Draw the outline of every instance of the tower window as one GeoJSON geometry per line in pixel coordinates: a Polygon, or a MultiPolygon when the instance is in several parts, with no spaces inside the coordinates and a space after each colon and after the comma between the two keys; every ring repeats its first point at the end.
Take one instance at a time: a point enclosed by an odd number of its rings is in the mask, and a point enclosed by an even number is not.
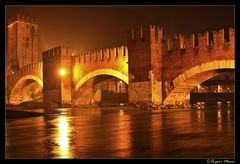
{"type": "Polygon", "coordinates": [[[29,25],[27,23],[27,28],[29,28],[29,25]]]}

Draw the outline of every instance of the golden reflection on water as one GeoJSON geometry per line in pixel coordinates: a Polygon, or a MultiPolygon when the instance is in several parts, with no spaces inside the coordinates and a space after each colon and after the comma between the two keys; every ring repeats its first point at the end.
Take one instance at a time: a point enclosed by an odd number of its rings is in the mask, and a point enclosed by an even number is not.
{"type": "Polygon", "coordinates": [[[152,147],[155,152],[161,152],[163,149],[163,141],[162,136],[163,138],[162,133],[160,136],[161,131],[163,127],[162,122],[162,117],[161,117],[158,115],[152,115],[151,120],[151,136],[153,136],[153,138],[151,140],[152,147]]]}
{"type": "Polygon", "coordinates": [[[231,129],[231,112],[229,108],[227,111],[227,128],[228,130],[231,129]]]}
{"type": "Polygon", "coordinates": [[[230,113],[231,113],[229,109],[227,111],[227,120],[230,121],[230,113]]]}
{"type": "Polygon", "coordinates": [[[217,125],[217,130],[218,132],[222,131],[222,115],[221,110],[219,107],[217,114],[217,123],[218,127],[217,125]]]}
{"type": "Polygon", "coordinates": [[[182,112],[175,112],[164,114],[130,114],[126,111],[122,110],[115,114],[107,114],[102,117],[95,117],[101,113],[96,110],[87,111],[83,109],[84,114],[76,111],[76,115],[80,113],[81,115],[75,117],[69,116],[68,112],[64,111],[67,115],[54,114],[49,117],[45,117],[25,118],[13,120],[7,120],[6,142],[6,158],[46,157],[47,158],[80,158],[113,157],[130,158],[135,156],[146,157],[150,154],[154,157],[205,157],[207,150],[211,151],[209,155],[217,157],[223,154],[229,153],[232,158],[234,150],[232,142],[234,138],[233,116],[234,112],[230,109],[226,111],[222,108],[217,110],[215,109],[211,111],[205,110],[182,112]],[[225,131],[228,133],[220,134],[212,131],[225,131]],[[139,127],[146,127],[145,123],[149,129],[139,129],[139,127]],[[94,117],[89,117],[91,112],[95,114],[94,117]],[[230,119],[226,126],[226,118],[230,119]],[[200,151],[192,151],[197,147],[200,151]],[[212,141],[217,137],[216,143],[212,141]],[[214,147],[214,149],[209,148],[214,147]]]}
{"type": "Polygon", "coordinates": [[[120,110],[119,113],[120,116],[123,116],[124,115],[124,111],[122,110],[120,110]]]}
{"type": "Polygon", "coordinates": [[[125,111],[120,110],[120,117],[118,117],[116,129],[117,133],[118,132],[116,136],[116,142],[117,140],[115,147],[119,150],[116,156],[121,157],[131,157],[132,151],[132,146],[131,129],[131,119],[129,115],[125,115],[124,112],[125,111]],[[124,114],[124,118],[123,116],[124,114]]]}
{"type": "Polygon", "coordinates": [[[57,129],[56,142],[58,146],[57,149],[56,154],[62,158],[71,158],[72,156],[72,154],[70,150],[70,140],[71,128],[69,124],[68,119],[67,120],[66,116],[61,116],[57,118],[58,123],[57,124],[57,129]]]}
{"type": "Polygon", "coordinates": [[[198,110],[197,113],[197,117],[198,123],[204,123],[205,121],[205,112],[202,110],[198,110]]]}

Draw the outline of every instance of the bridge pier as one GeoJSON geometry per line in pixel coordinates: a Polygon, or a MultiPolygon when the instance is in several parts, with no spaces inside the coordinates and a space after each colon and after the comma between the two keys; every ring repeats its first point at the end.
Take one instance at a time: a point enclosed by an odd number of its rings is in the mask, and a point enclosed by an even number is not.
{"type": "Polygon", "coordinates": [[[72,49],[69,47],[67,47],[60,46],[53,49],[43,52],[43,91],[44,103],[46,107],[57,106],[66,106],[72,105],[72,60],[71,62],[72,49]]]}
{"type": "Polygon", "coordinates": [[[163,100],[162,91],[162,81],[159,81],[155,79],[153,74],[152,71],[149,71],[149,77],[150,77],[149,81],[131,82],[130,81],[128,89],[129,95],[129,102],[135,103],[154,104],[161,104],[163,100]]]}
{"type": "Polygon", "coordinates": [[[129,33],[128,43],[129,69],[129,89],[128,87],[129,95],[129,102],[135,102],[157,104],[161,104],[163,100],[162,85],[163,78],[162,77],[163,58],[162,49],[162,39],[163,29],[158,26],[149,25],[151,26],[143,26],[139,28],[132,29],[129,33]]]}

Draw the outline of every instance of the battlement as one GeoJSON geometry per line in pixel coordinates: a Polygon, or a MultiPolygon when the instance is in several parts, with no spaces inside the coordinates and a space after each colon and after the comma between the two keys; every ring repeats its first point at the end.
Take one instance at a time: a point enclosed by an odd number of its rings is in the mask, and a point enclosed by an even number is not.
{"type": "Polygon", "coordinates": [[[55,56],[60,56],[61,54],[66,55],[71,55],[72,57],[73,50],[71,46],[59,46],[54,48],[53,48],[43,52],[43,54],[42,52],[43,58],[49,58],[55,56]]]}
{"type": "Polygon", "coordinates": [[[11,75],[7,77],[8,81],[11,81],[16,79],[24,75],[29,73],[30,71],[37,70],[41,70],[42,68],[42,62],[38,62],[38,63],[31,64],[23,66],[21,69],[16,72],[12,72],[12,75],[11,75]]]}
{"type": "Polygon", "coordinates": [[[202,34],[200,33],[198,33],[198,35],[193,34],[187,35],[178,34],[178,35],[171,39],[167,39],[166,45],[165,45],[167,50],[170,51],[174,51],[174,50],[197,47],[214,46],[218,46],[223,45],[227,43],[232,44],[234,44],[235,36],[235,32],[233,28],[228,28],[228,31],[224,31],[224,29],[220,29],[217,33],[217,31],[212,31],[214,32],[210,33],[207,31],[202,34]]]}
{"type": "Polygon", "coordinates": [[[131,41],[145,41],[147,38],[147,40],[151,39],[151,41],[153,40],[157,41],[161,41],[161,40],[163,36],[163,28],[159,26],[153,25],[147,25],[143,26],[140,27],[136,28],[135,28],[128,32],[128,40],[131,41]]]}
{"type": "Polygon", "coordinates": [[[90,63],[102,61],[114,61],[120,58],[128,59],[128,50],[126,46],[119,46],[117,47],[108,48],[104,49],[96,50],[92,50],[85,52],[82,53],[78,55],[73,56],[73,62],[78,63],[90,63]]]}
{"type": "Polygon", "coordinates": [[[8,20],[8,26],[16,22],[17,21],[29,23],[34,24],[38,24],[38,19],[28,16],[24,16],[23,14],[19,13],[17,13],[17,15],[13,17],[8,20]]]}

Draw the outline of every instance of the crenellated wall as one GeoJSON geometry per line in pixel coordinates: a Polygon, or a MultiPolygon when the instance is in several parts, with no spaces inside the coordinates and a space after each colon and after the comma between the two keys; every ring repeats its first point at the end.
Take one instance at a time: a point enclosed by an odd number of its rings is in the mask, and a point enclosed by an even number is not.
{"type": "Polygon", "coordinates": [[[99,62],[109,63],[110,61],[114,61],[118,60],[118,59],[123,57],[127,58],[128,57],[128,53],[127,48],[126,46],[118,46],[120,47],[115,47],[104,49],[96,50],[92,50],[85,52],[84,52],[80,54],[72,56],[74,63],[82,63],[89,64],[99,62]]]}
{"type": "Polygon", "coordinates": [[[16,71],[16,70],[20,69],[26,65],[39,62],[41,58],[40,59],[39,46],[39,37],[38,24],[37,19],[19,14],[18,14],[14,17],[8,20],[7,43],[8,48],[7,51],[8,55],[7,56],[8,70],[7,74],[12,71],[16,71]]]}
{"type": "Polygon", "coordinates": [[[75,87],[80,81],[86,77],[86,81],[90,76],[91,78],[91,73],[97,70],[103,70],[98,73],[101,74],[105,74],[112,75],[114,76],[117,72],[125,78],[125,79],[121,79],[122,78],[117,75],[116,76],[122,80],[126,81],[125,77],[128,77],[128,50],[126,46],[117,46],[119,47],[106,48],[108,49],[93,50],[79,54],[79,55],[72,56],[73,74],[73,83],[75,87]],[[108,73],[112,71],[112,74],[110,73],[111,74],[108,73]],[[108,71],[104,71],[104,70],[108,70],[108,71]]]}
{"type": "Polygon", "coordinates": [[[197,36],[193,34],[186,36],[180,34],[176,37],[172,39],[168,39],[165,45],[163,45],[163,52],[164,75],[165,79],[164,81],[166,96],[164,99],[164,103],[174,103],[174,101],[182,101],[186,99],[188,94],[193,87],[201,83],[206,78],[209,71],[225,69],[234,69],[235,49],[235,32],[233,28],[229,28],[228,30],[221,29],[217,31],[209,32],[207,31],[202,34],[199,33],[197,36]]]}
{"type": "Polygon", "coordinates": [[[35,84],[36,85],[38,86],[38,89],[42,89],[43,85],[42,78],[42,63],[40,62],[38,63],[31,64],[23,67],[19,70],[7,76],[7,86],[8,94],[7,99],[8,103],[14,104],[18,104],[22,102],[27,100],[28,99],[24,98],[26,95],[26,88],[35,84]],[[30,83],[28,82],[33,82],[33,81],[38,83],[30,83]]]}
{"type": "Polygon", "coordinates": [[[186,36],[180,34],[176,37],[172,39],[168,39],[163,49],[164,50],[163,54],[163,62],[165,70],[165,81],[171,81],[179,75],[185,71],[197,65],[211,61],[216,60],[221,60],[234,59],[235,39],[234,37],[235,33],[233,28],[229,28],[228,31],[224,31],[224,29],[219,30],[218,32],[214,31],[212,33],[207,31],[202,34],[199,33],[197,36],[193,34],[186,36]],[[210,36],[211,33],[212,38],[210,36]]]}
{"type": "Polygon", "coordinates": [[[158,80],[162,79],[161,78],[161,71],[160,73],[161,65],[161,56],[162,58],[161,51],[161,45],[163,30],[161,27],[152,25],[148,25],[133,29],[132,30],[128,32],[128,36],[129,64],[129,73],[131,77],[131,82],[148,81],[149,79],[149,71],[153,71],[153,73],[158,80]],[[151,53],[153,55],[148,55],[151,53]]]}
{"type": "Polygon", "coordinates": [[[17,13],[17,15],[9,19],[8,20],[8,25],[9,25],[17,21],[20,21],[29,23],[34,24],[38,24],[38,19],[34,18],[30,16],[26,16],[20,13],[17,13]]]}
{"type": "MultiPolygon", "coordinates": [[[[212,70],[228,68],[234,68],[233,63],[235,56],[235,31],[232,27],[227,30],[221,29],[217,31],[186,35],[180,34],[170,39],[163,39],[163,27],[152,25],[148,25],[133,29],[129,31],[127,45],[88,51],[76,55],[72,55],[74,50],[70,47],[59,46],[50,50],[43,52],[43,63],[27,64],[37,60],[36,55],[29,53],[23,53],[24,47],[26,40],[21,40],[24,34],[29,34],[29,30],[17,35],[16,38],[9,41],[8,55],[12,47],[16,47],[15,41],[18,41],[22,45],[15,50],[9,55],[8,65],[13,64],[21,66],[18,71],[7,71],[11,74],[7,77],[8,89],[10,91],[22,80],[26,80],[30,78],[34,80],[38,80],[39,84],[44,84],[44,92],[45,102],[49,101],[53,101],[57,103],[68,104],[72,103],[72,98],[77,91],[83,91],[79,88],[87,81],[98,75],[108,75],[113,76],[123,81],[128,84],[129,102],[135,102],[140,101],[161,104],[165,99],[167,103],[174,101],[167,96],[169,95],[175,96],[174,100],[182,96],[183,89],[186,85],[180,85],[188,80],[190,75],[194,75],[194,80],[199,79],[195,74],[204,72],[206,67],[211,66],[212,70]],[[59,73],[60,69],[65,69],[65,75],[60,77],[59,73]],[[31,59],[24,60],[24,54],[29,54],[31,59]]],[[[36,19],[18,14],[15,18],[9,20],[8,24],[9,34],[15,36],[14,34],[17,30],[21,29],[31,23],[32,28],[36,30],[35,37],[36,43],[31,47],[37,47],[37,23],[36,19]],[[19,21],[22,21],[26,23],[14,24],[19,21]]],[[[85,93],[85,97],[89,97],[91,90],[88,85],[89,91],[85,93]]],[[[81,93],[83,97],[84,99],[84,93],[81,93]]],[[[21,90],[20,86],[17,90],[21,90]]]]}
{"type": "Polygon", "coordinates": [[[12,72],[12,74],[8,76],[7,77],[7,82],[9,90],[11,91],[15,84],[23,77],[28,75],[32,75],[38,77],[42,80],[42,62],[38,62],[40,63],[36,63],[28,65],[27,65],[21,68],[21,69],[16,72],[12,72]]]}
{"type": "MultiPolygon", "coordinates": [[[[233,28],[229,28],[228,30],[221,29],[217,31],[200,33],[187,35],[180,34],[170,39],[163,39],[162,36],[163,30],[158,26],[154,26],[150,25],[134,29],[129,32],[128,42],[129,56],[129,101],[148,101],[156,103],[162,102],[173,89],[174,89],[175,85],[174,79],[190,69],[202,64],[217,61],[219,65],[224,62],[227,63],[234,59],[235,39],[235,33],[233,28]]],[[[224,68],[219,66],[218,68],[224,68]]]]}
{"type": "Polygon", "coordinates": [[[139,28],[132,29],[128,35],[129,63],[129,81],[130,81],[128,90],[129,92],[129,101],[132,102],[140,102],[138,101],[161,103],[162,99],[162,82],[161,84],[162,76],[162,46],[163,30],[160,26],[151,25],[147,26],[143,26],[139,28]]]}

